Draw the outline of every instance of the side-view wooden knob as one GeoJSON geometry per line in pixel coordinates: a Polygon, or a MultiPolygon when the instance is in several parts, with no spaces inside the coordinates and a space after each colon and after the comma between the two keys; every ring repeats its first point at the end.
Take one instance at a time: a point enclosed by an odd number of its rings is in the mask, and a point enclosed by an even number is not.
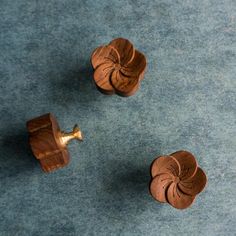
{"type": "Polygon", "coordinates": [[[67,149],[67,145],[70,140],[76,139],[82,142],[83,138],[82,132],[76,124],[72,132],[67,133],[60,130],[58,123],[55,117],[50,113],[46,114],[28,121],[27,123],[27,127],[29,134],[29,141],[32,151],[34,155],[40,162],[42,169],[46,172],[50,172],[59,168],[63,167],[69,163],[69,153],[67,149]]]}

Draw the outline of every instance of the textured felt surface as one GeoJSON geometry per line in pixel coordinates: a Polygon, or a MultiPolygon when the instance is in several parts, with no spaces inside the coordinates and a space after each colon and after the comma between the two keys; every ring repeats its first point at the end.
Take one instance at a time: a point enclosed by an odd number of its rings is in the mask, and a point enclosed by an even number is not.
{"type": "Polygon", "coordinates": [[[0,0],[0,185],[0,235],[32,235],[36,236],[53,235],[213,235],[236,235],[236,77],[236,2],[232,0],[192,0],[184,1],[96,0],[31,0],[0,0]],[[208,185],[204,192],[200,194],[191,208],[181,211],[154,201],[148,193],[149,175],[149,165],[157,155],[167,154],[181,149],[189,150],[196,156],[199,163],[208,175],[208,185]],[[98,46],[120,36],[130,39],[136,47],[147,56],[148,68],[146,75],[137,94],[128,98],[104,95],[97,91],[92,80],[92,68],[89,61],[91,52],[98,46]],[[84,132],[85,139],[83,143],[72,142],[69,146],[71,161],[67,167],[51,174],[44,174],[32,155],[28,145],[25,124],[27,120],[48,112],[54,113],[58,120],[62,129],[70,130],[76,122],[84,132]]]}

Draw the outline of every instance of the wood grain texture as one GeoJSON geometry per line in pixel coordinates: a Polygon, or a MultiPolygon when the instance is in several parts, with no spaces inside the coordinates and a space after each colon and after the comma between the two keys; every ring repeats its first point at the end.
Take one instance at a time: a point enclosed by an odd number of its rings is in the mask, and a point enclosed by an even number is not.
{"type": "Polygon", "coordinates": [[[144,78],[145,69],[147,64],[145,56],[140,52],[136,50],[133,45],[129,40],[122,38],[118,38],[111,41],[108,45],[100,46],[96,49],[94,51],[91,56],[91,62],[94,69],[94,80],[97,87],[101,92],[109,95],[116,94],[124,97],[133,95],[138,89],[140,85],[140,81],[144,78]]]}
{"type": "Polygon", "coordinates": [[[194,202],[196,195],[200,193],[204,188],[207,182],[207,177],[203,170],[199,167],[195,158],[190,152],[185,151],[181,150],[174,153],[168,156],[162,156],[155,159],[151,165],[151,173],[152,179],[150,183],[150,192],[154,199],[160,202],[167,202],[172,206],[178,209],[183,209],[187,208],[194,202]]]}
{"type": "Polygon", "coordinates": [[[50,113],[33,119],[27,122],[27,127],[29,134],[29,142],[34,155],[40,162],[42,168],[45,172],[49,172],[62,167],[69,163],[69,154],[66,147],[61,144],[60,140],[60,129],[58,124],[54,116],[50,113]]]}

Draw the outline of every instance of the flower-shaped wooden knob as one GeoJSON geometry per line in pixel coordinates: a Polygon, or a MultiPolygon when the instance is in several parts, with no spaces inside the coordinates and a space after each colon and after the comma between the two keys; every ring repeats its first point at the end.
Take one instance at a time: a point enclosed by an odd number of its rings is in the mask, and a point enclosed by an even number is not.
{"type": "Polygon", "coordinates": [[[27,127],[29,134],[29,142],[34,155],[40,162],[42,168],[45,172],[49,172],[59,168],[63,167],[69,163],[69,154],[66,146],[70,140],[75,139],[82,141],[83,137],[81,131],[76,124],[72,132],[66,133],[61,131],[57,122],[54,116],[49,113],[33,119],[27,122],[27,127]]]}
{"type": "Polygon", "coordinates": [[[190,152],[184,151],[178,151],[168,156],[163,156],[156,158],[153,162],[151,166],[151,173],[152,179],[150,185],[150,192],[153,198],[163,203],[168,203],[174,207],[178,209],[184,209],[190,206],[193,202],[197,194],[199,194],[204,188],[207,182],[207,178],[203,170],[199,167],[195,158],[190,152]]]}
{"type": "Polygon", "coordinates": [[[94,69],[94,80],[97,87],[100,91],[106,94],[110,95],[115,93],[122,96],[131,96],[138,90],[140,82],[143,78],[146,67],[146,59],[144,55],[140,52],[135,49],[133,45],[128,39],[118,38],[113,40],[107,45],[98,47],[92,54],[91,58],[91,62],[94,69]]]}

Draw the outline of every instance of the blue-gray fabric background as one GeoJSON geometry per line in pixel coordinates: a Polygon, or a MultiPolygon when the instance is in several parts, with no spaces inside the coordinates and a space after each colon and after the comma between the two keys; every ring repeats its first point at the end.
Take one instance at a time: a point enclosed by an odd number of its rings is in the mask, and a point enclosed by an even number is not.
{"type": "Polygon", "coordinates": [[[232,0],[180,0],[176,1],[166,0],[145,1],[137,0],[40,0],[0,0],[0,180],[0,236],[31,235],[36,236],[53,235],[184,235],[231,236],[236,235],[236,77],[236,2],[232,0]],[[207,188],[200,194],[191,208],[181,211],[153,200],[148,191],[149,178],[149,165],[156,156],[171,153],[181,149],[189,150],[196,156],[200,166],[206,171],[208,178],[207,188]],[[148,62],[148,69],[139,91],[133,97],[106,96],[97,91],[92,79],[93,72],[90,63],[91,52],[99,45],[107,43],[117,37],[124,37],[132,41],[136,47],[146,55],[148,62]],[[84,133],[85,139],[83,143],[72,142],[68,147],[71,155],[71,162],[67,167],[50,174],[43,173],[29,148],[25,121],[51,111],[57,118],[62,129],[69,131],[75,123],[79,124],[84,133]]]}

